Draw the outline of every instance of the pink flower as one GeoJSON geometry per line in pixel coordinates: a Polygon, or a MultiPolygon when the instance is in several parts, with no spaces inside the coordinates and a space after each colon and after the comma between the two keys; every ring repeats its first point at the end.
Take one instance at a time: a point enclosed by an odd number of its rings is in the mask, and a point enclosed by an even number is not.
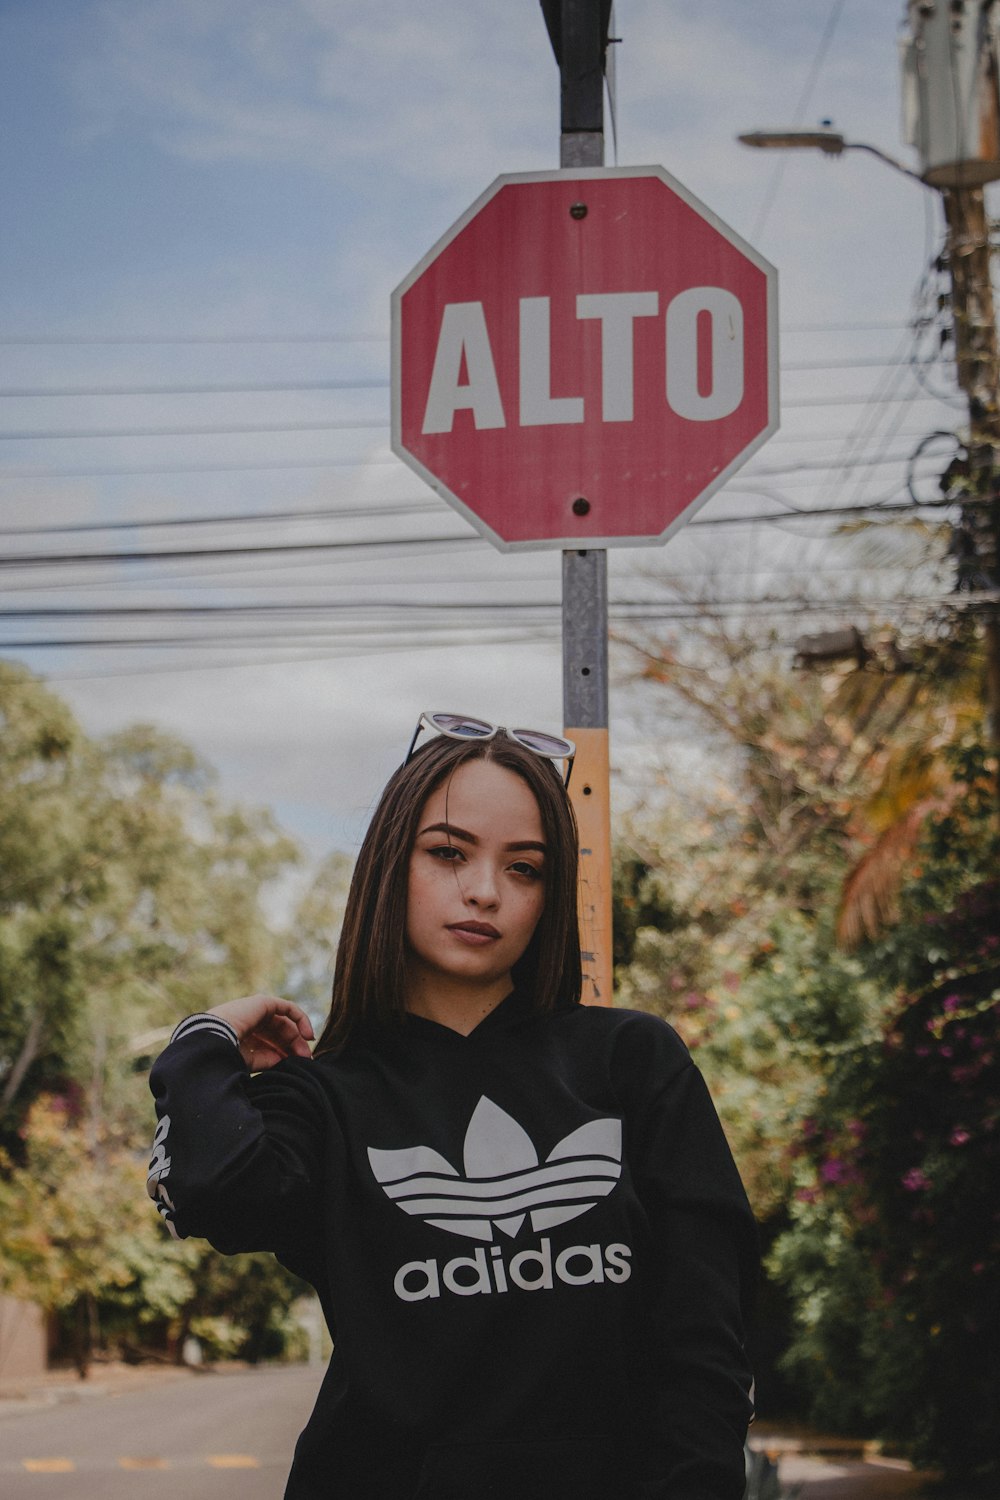
{"type": "Polygon", "coordinates": [[[909,1170],[901,1179],[901,1183],[906,1190],[912,1192],[924,1191],[931,1186],[930,1178],[919,1168],[915,1168],[909,1170]]]}
{"type": "Polygon", "coordinates": [[[952,1130],[949,1139],[949,1143],[954,1146],[961,1146],[967,1143],[971,1138],[970,1133],[962,1127],[958,1126],[952,1130]]]}
{"type": "Polygon", "coordinates": [[[956,994],[952,994],[945,998],[943,1004],[943,1008],[946,1013],[950,1013],[955,1011],[959,1008],[960,1002],[960,997],[956,994]]]}
{"type": "Polygon", "coordinates": [[[841,1182],[845,1179],[846,1171],[845,1163],[837,1158],[831,1158],[824,1162],[820,1169],[820,1174],[823,1181],[833,1184],[841,1182]]]}

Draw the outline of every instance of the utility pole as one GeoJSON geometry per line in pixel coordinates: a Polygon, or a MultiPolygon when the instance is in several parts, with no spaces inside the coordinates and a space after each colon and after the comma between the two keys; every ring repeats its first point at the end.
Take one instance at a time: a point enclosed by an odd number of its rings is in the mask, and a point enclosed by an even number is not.
{"type": "MultiPolygon", "coordinates": [[[[613,980],[611,885],[610,778],[608,670],[607,552],[599,549],[575,549],[562,552],[563,715],[566,735],[577,744],[577,757],[569,789],[580,832],[580,917],[585,1003],[611,1005],[613,980]]],[[[610,0],[541,0],[560,73],[560,167],[569,170],[604,166],[604,61],[611,8],[610,0]]]]}
{"type": "MultiPolygon", "coordinates": [[[[904,56],[904,99],[909,126],[908,139],[920,151],[922,180],[941,194],[947,231],[945,256],[949,273],[957,381],[967,401],[969,430],[961,538],[968,555],[959,558],[959,586],[982,588],[995,595],[1000,588],[1000,356],[992,282],[990,227],[985,210],[984,183],[1000,178],[1000,20],[995,0],[908,0],[910,32],[904,56]]],[[[995,598],[985,603],[983,626],[986,663],[984,688],[987,738],[994,751],[1000,751],[1000,604],[995,598]]]]}
{"type": "Polygon", "coordinates": [[[908,0],[909,31],[903,50],[904,135],[921,157],[917,173],[868,143],[850,141],[827,125],[818,130],[786,129],[753,131],[738,137],[746,145],[761,148],[814,148],[834,156],[850,150],[864,150],[941,194],[947,231],[945,258],[950,277],[956,377],[968,405],[967,462],[962,466],[961,521],[955,535],[958,570],[957,588],[983,591],[987,596],[979,609],[986,659],[984,686],[987,742],[1000,757],[1000,361],[992,280],[992,252],[983,185],[1000,179],[1000,0],[908,0]]]}
{"type": "MultiPolygon", "coordinates": [[[[968,457],[968,502],[964,510],[963,529],[976,577],[969,584],[973,588],[980,579],[994,592],[1000,587],[1000,358],[991,275],[991,255],[983,189],[979,186],[941,190],[947,227],[947,259],[950,277],[957,380],[967,400],[969,420],[968,457]]],[[[1000,749],[1000,605],[995,600],[986,604],[984,622],[987,737],[994,750],[1000,749]]]]}

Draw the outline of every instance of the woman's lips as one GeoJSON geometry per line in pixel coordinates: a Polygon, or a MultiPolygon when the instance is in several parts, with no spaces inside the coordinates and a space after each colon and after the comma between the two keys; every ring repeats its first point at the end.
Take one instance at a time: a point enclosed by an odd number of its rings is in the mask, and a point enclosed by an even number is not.
{"type": "Polygon", "coordinates": [[[448,929],[462,940],[476,946],[484,945],[499,938],[502,934],[490,924],[475,922],[466,922],[450,925],[448,929]]]}

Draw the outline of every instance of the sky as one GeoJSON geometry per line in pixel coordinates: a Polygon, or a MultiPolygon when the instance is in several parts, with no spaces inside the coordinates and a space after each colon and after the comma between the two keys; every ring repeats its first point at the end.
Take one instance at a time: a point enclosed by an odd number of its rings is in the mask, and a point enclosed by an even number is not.
{"type": "MultiPolygon", "coordinates": [[[[558,76],[537,0],[143,0],[0,0],[0,608],[0,652],[44,676],[93,735],[148,721],[190,742],[217,770],[225,797],[269,807],[314,855],[356,845],[375,796],[402,754],[419,712],[436,707],[558,730],[561,720],[560,553],[498,554],[392,454],[389,445],[389,312],[391,291],[497,175],[558,167],[558,76]],[[242,606],[243,615],[148,614],[148,609],[242,606]],[[297,553],[246,551],[300,543],[297,553]]],[[[618,1],[615,140],[608,128],[608,164],[663,166],[778,268],[783,426],[668,546],[610,553],[613,616],[707,593],[729,601],[810,593],[824,623],[850,623],[858,587],[870,601],[901,590],[899,542],[843,542],[815,520],[749,523],[743,516],[905,499],[906,462],[925,435],[957,421],[952,382],[909,328],[916,293],[931,306],[942,219],[936,195],[867,155],[753,152],[735,141],[747,129],[830,120],[847,135],[915,165],[901,138],[897,51],[903,0],[618,1]]],[[[626,776],[646,773],[683,748],[685,730],[650,718],[618,676],[611,685],[612,759],[626,776]]],[[[791,646],[803,618],[792,606],[774,616],[791,646]]]]}

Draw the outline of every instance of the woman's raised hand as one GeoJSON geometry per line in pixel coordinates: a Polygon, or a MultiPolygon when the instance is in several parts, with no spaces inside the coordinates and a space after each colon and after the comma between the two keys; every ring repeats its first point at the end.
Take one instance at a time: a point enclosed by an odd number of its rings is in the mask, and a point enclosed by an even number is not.
{"type": "Polygon", "coordinates": [[[308,1044],[314,1037],[313,1027],[304,1011],[294,1003],[278,997],[266,995],[254,995],[233,1000],[211,1007],[211,1012],[226,1020],[238,1034],[240,1052],[251,1071],[261,1071],[272,1067],[284,1058],[290,1056],[311,1057],[311,1050],[308,1044]]]}

